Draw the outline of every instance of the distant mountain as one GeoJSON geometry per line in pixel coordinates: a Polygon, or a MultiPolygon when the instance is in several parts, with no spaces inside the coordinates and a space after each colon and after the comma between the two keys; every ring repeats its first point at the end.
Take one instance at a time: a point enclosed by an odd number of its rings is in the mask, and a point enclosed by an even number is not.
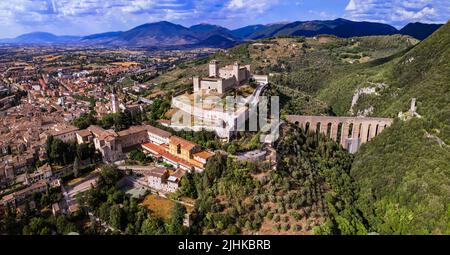
{"type": "Polygon", "coordinates": [[[260,25],[252,25],[237,29],[231,31],[233,35],[239,38],[246,38],[250,35],[267,27],[266,25],[262,25],[258,24],[260,25]]]}
{"type": "Polygon", "coordinates": [[[285,23],[279,23],[281,24],[277,24],[265,25],[265,26],[258,29],[257,30],[246,37],[243,38],[245,39],[249,39],[254,40],[272,37],[277,31],[286,25],[285,23]]]}
{"type": "Polygon", "coordinates": [[[367,36],[382,35],[390,35],[398,33],[397,29],[389,25],[385,24],[368,22],[348,22],[338,26],[333,29],[333,35],[346,38],[351,37],[367,36]]]}
{"type": "Polygon", "coordinates": [[[226,38],[230,40],[235,41],[239,40],[240,37],[235,36],[229,29],[220,26],[207,24],[198,24],[200,25],[195,25],[190,27],[189,29],[193,34],[196,37],[202,40],[205,40],[213,36],[217,35],[226,38]]]}
{"type": "Polygon", "coordinates": [[[110,32],[95,34],[83,37],[82,39],[84,40],[88,40],[104,38],[110,38],[118,36],[122,34],[124,32],[120,31],[116,31],[118,32],[110,32]]]}
{"type": "Polygon", "coordinates": [[[226,37],[216,34],[217,35],[213,35],[202,41],[197,44],[196,46],[206,47],[217,48],[227,48],[232,47],[238,43],[238,41],[233,40],[229,39],[226,37]]]}
{"type": "Polygon", "coordinates": [[[404,35],[408,35],[420,40],[424,40],[432,34],[442,26],[442,24],[426,24],[417,22],[415,23],[410,23],[400,30],[400,33],[404,35]]]}
{"type": "Polygon", "coordinates": [[[74,36],[57,36],[53,34],[44,32],[34,32],[32,33],[24,34],[12,39],[6,39],[0,40],[0,43],[23,44],[52,44],[69,43],[76,42],[80,40],[80,37],[74,36]]]}
{"type": "Polygon", "coordinates": [[[200,40],[193,36],[192,32],[188,28],[168,22],[164,21],[163,22],[151,23],[145,24],[134,28],[128,31],[121,33],[108,43],[109,45],[118,46],[131,46],[140,47],[163,46],[177,46],[181,45],[194,44],[200,41],[200,40]]]}
{"type": "Polygon", "coordinates": [[[321,34],[328,34],[346,38],[349,37],[363,36],[378,35],[390,35],[398,33],[398,30],[392,26],[380,23],[366,22],[358,22],[342,19],[335,19],[337,20],[319,21],[299,21],[286,24],[276,24],[255,29],[255,32],[246,35],[245,39],[258,39],[276,36],[315,36],[321,34]]]}
{"type": "Polygon", "coordinates": [[[82,42],[88,44],[103,44],[113,46],[148,47],[155,47],[184,46],[207,45],[211,47],[223,47],[223,45],[234,45],[239,39],[232,34],[230,30],[219,26],[207,24],[200,24],[187,28],[183,26],[164,21],[163,22],[151,23],[145,24],[123,32],[114,32],[92,35],[82,38],[82,42]]]}
{"type": "Polygon", "coordinates": [[[379,23],[367,22],[358,22],[342,19],[334,19],[336,20],[314,21],[299,21],[288,23],[279,23],[264,25],[254,25],[236,29],[232,31],[226,28],[220,26],[208,24],[200,24],[192,26],[188,28],[183,26],[164,21],[160,22],[143,24],[127,31],[108,32],[90,35],[84,37],[70,36],[57,36],[51,33],[39,32],[25,34],[12,39],[6,39],[0,40],[0,43],[21,44],[58,44],[75,43],[87,45],[100,45],[120,47],[171,47],[208,45],[208,47],[229,47],[245,40],[255,40],[279,36],[315,36],[321,34],[325,34],[334,35],[340,37],[349,37],[379,35],[390,35],[399,33],[412,36],[421,40],[425,38],[441,26],[417,23],[409,24],[400,31],[389,25],[379,23]]]}

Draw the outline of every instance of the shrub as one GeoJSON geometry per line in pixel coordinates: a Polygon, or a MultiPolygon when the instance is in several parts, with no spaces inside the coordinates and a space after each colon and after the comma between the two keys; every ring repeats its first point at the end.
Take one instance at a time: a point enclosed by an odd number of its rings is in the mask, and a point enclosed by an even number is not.
{"type": "Polygon", "coordinates": [[[279,222],[280,220],[280,214],[279,216],[278,214],[274,216],[273,219],[275,222],[279,222]]]}
{"type": "Polygon", "coordinates": [[[301,225],[295,224],[297,225],[292,225],[292,230],[296,232],[298,232],[302,230],[301,225]]]}

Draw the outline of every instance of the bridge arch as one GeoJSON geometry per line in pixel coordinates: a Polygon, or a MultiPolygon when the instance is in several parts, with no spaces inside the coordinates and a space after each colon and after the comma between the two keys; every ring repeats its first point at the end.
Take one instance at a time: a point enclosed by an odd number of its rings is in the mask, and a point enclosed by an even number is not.
{"type": "Polygon", "coordinates": [[[350,149],[353,153],[358,149],[360,145],[369,141],[380,134],[385,129],[393,124],[393,119],[385,118],[372,118],[350,117],[339,117],[317,116],[286,115],[286,120],[297,125],[303,126],[306,132],[315,132],[319,134],[321,133],[326,136],[341,144],[346,149],[350,149]]]}
{"type": "Polygon", "coordinates": [[[329,138],[331,138],[333,129],[333,124],[330,122],[328,122],[326,128],[326,136],[329,138]]]}

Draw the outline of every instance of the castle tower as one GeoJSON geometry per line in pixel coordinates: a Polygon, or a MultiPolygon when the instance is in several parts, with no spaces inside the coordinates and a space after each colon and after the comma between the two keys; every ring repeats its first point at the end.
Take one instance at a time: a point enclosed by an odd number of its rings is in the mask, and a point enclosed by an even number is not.
{"type": "Polygon", "coordinates": [[[111,97],[112,113],[118,113],[119,111],[119,103],[116,95],[116,91],[114,87],[113,86],[111,97]]]}
{"type": "Polygon", "coordinates": [[[417,98],[412,98],[411,102],[410,111],[410,112],[414,114],[414,112],[415,114],[417,110],[416,99],[417,98]]]}
{"type": "Polygon", "coordinates": [[[233,75],[235,76],[237,83],[236,85],[239,86],[240,84],[240,75],[239,73],[240,69],[240,65],[236,62],[233,66],[233,75]]]}
{"type": "Polygon", "coordinates": [[[219,73],[219,69],[218,62],[216,60],[212,60],[209,64],[209,76],[212,77],[218,77],[219,73]]]}

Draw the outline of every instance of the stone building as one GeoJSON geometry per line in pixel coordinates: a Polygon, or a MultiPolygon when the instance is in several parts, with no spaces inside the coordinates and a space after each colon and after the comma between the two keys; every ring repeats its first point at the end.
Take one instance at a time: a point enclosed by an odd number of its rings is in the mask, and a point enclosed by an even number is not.
{"type": "Polygon", "coordinates": [[[149,174],[148,172],[148,185],[152,188],[158,190],[163,190],[163,186],[164,186],[168,177],[168,170],[165,168],[155,168],[157,169],[153,169],[149,174]]]}
{"type": "Polygon", "coordinates": [[[181,170],[183,169],[178,169],[171,174],[169,170],[165,168],[156,168],[148,173],[148,186],[159,191],[165,192],[172,193],[177,191],[179,187],[181,180],[187,171],[181,170]]]}
{"type": "Polygon", "coordinates": [[[192,160],[194,158],[194,154],[202,150],[200,146],[196,144],[181,138],[180,137],[172,136],[169,140],[169,153],[181,159],[188,161],[192,160]]]}
{"type": "Polygon", "coordinates": [[[49,136],[52,136],[61,140],[66,143],[72,142],[76,142],[77,140],[76,132],[79,130],[77,127],[69,125],[63,124],[57,124],[50,129],[48,133],[49,136]]]}
{"type": "Polygon", "coordinates": [[[243,83],[247,81],[251,78],[250,65],[240,66],[237,62],[233,65],[226,66],[222,68],[219,68],[219,63],[214,60],[209,63],[209,77],[202,78],[197,76],[193,77],[194,92],[203,92],[206,94],[224,94],[229,90],[235,87],[239,87],[243,83]]]}
{"type": "Polygon", "coordinates": [[[149,141],[156,144],[166,143],[170,137],[170,133],[149,125],[133,126],[128,129],[118,132],[113,131],[115,130],[106,130],[96,125],[92,125],[85,130],[77,131],[77,137],[78,143],[84,143],[88,140],[92,140],[96,149],[101,153],[105,162],[112,162],[125,159],[126,157],[126,152],[131,150],[134,148],[138,148],[149,141]]]}

